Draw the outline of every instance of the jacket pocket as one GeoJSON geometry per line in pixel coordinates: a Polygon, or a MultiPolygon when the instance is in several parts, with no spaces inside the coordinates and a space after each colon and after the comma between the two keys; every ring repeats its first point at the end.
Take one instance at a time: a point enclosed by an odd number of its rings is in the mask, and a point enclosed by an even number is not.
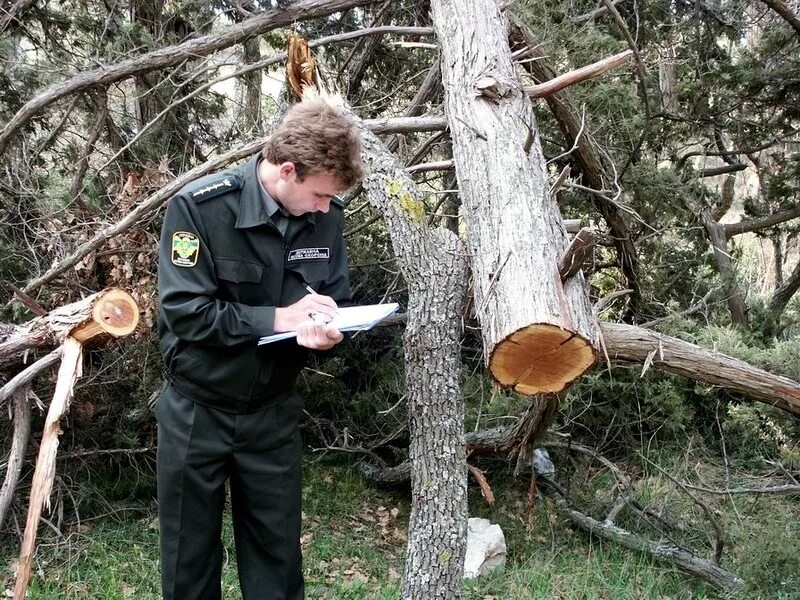
{"type": "Polygon", "coordinates": [[[289,263],[288,269],[297,272],[305,283],[322,282],[326,281],[329,277],[330,271],[329,263],[325,260],[321,261],[306,261],[298,263],[289,263]]]}
{"type": "Polygon", "coordinates": [[[257,283],[261,281],[263,270],[263,266],[256,262],[237,259],[218,258],[213,260],[218,278],[227,281],[237,283],[257,283]]]}
{"type": "Polygon", "coordinates": [[[221,300],[238,302],[254,306],[272,304],[266,296],[266,289],[262,282],[264,274],[264,266],[257,262],[235,259],[221,258],[214,261],[217,278],[218,290],[216,296],[221,300]]]}

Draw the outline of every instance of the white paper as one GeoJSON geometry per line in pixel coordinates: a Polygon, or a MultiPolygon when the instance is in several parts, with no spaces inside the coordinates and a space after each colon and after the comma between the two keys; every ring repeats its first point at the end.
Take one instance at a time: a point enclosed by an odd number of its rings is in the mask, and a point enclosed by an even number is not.
{"type": "MultiPolygon", "coordinates": [[[[380,304],[348,307],[338,309],[337,314],[329,324],[343,332],[364,330],[369,329],[388,316],[396,312],[399,307],[397,303],[380,304]]],[[[258,344],[262,345],[296,336],[296,331],[288,331],[260,338],[258,344]]]]}

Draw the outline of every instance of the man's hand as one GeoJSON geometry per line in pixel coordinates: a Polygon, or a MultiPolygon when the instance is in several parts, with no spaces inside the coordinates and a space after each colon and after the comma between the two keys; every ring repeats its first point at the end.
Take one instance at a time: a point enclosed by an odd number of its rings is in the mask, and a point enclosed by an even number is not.
{"type": "Polygon", "coordinates": [[[290,331],[299,331],[300,324],[316,319],[320,325],[332,320],[338,309],[336,302],[330,297],[318,294],[308,294],[295,303],[287,307],[279,307],[275,309],[274,328],[275,333],[290,331]]]}
{"type": "Polygon", "coordinates": [[[298,326],[297,331],[297,341],[298,345],[315,350],[328,350],[343,340],[343,335],[339,330],[332,326],[319,321],[319,316],[315,319],[309,319],[298,326]]]}

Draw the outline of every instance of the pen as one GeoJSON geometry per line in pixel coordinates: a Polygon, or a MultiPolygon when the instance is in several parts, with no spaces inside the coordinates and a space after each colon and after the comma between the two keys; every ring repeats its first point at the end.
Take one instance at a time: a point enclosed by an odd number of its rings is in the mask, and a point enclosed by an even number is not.
{"type": "Polygon", "coordinates": [[[304,284],[305,289],[311,294],[316,294],[317,292],[307,284],[304,284]]]}

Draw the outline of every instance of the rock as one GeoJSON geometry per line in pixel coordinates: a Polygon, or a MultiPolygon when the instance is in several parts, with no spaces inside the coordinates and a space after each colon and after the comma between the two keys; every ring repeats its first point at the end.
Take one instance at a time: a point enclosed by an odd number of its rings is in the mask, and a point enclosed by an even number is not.
{"type": "Polygon", "coordinates": [[[492,571],[504,568],[506,560],[506,545],[504,535],[499,525],[491,524],[487,519],[477,518],[468,518],[467,545],[464,568],[464,579],[470,579],[486,575],[492,571]]]}
{"type": "Polygon", "coordinates": [[[549,456],[548,451],[544,448],[538,448],[533,451],[531,459],[533,468],[537,476],[541,476],[547,479],[552,478],[555,474],[555,467],[549,456]]]}

